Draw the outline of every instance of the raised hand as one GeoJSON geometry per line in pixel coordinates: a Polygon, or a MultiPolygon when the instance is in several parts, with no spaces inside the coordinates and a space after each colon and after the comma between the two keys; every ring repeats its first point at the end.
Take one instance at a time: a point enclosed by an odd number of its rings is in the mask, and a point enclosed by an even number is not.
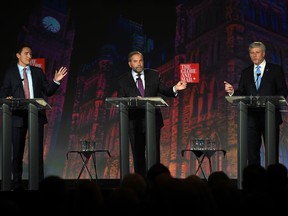
{"type": "Polygon", "coordinates": [[[67,68],[62,66],[57,72],[57,69],[54,76],[54,80],[58,82],[60,82],[63,78],[64,77],[66,76],[68,72],[67,71],[68,69],[67,68]]]}
{"type": "Polygon", "coordinates": [[[233,94],[234,93],[234,89],[232,85],[226,81],[224,81],[225,89],[225,91],[229,94],[233,94]]]}

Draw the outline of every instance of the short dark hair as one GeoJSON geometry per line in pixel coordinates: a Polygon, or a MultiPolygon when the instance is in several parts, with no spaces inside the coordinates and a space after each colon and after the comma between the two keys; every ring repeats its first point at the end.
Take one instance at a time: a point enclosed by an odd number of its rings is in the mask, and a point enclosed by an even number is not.
{"type": "Polygon", "coordinates": [[[19,43],[16,48],[16,53],[20,53],[19,54],[22,52],[23,48],[27,47],[31,49],[32,51],[32,49],[31,45],[25,42],[21,43],[19,43]]]}

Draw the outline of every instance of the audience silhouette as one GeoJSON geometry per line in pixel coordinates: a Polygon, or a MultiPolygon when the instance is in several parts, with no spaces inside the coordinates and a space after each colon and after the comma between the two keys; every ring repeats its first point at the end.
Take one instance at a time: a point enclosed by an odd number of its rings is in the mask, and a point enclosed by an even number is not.
{"type": "Polygon", "coordinates": [[[148,213],[152,211],[160,211],[163,213],[179,214],[184,213],[188,210],[193,212],[193,214],[210,215],[213,213],[218,213],[222,215],[229,215],[236,212],[240,214],[244,214],[248,212],[259,214],[270,212],[277,215],[284,211],[288,202],[288,173],[287,169],[284,165],[279,163],[270,165],[266,169],[260,165],[251,164],[244,168],[243,175],[242,189],[238,189],[236,185],[228,175],[222,171],[216,171],[211,173],[207,180],[195,175],[191,175],[183,179],[173,177],[168,167],[161,163],[157,163],[148,170],[146,177],[136,173],[130,173],[124,177],[119,187],[111,188],[103,190],[96,181],[88,180],[84,180],[77,184],[75,188],[71,190],[67,190],[64,179],[57,176],[48,176],[42,180],[38,191],[16,191],[10,192],[16,197],[8,196],[5,192],[0,193],[0,208],[6,210],[11,209],[16,213],[22,213],[26,211],[30,213],[36,210],[35,206],[40,206],[47,214],[58,212],[62,213],[93,214],[96,212],[106,211],[110,213],[132,213],[134,209],[139,213],[148,213]]]}

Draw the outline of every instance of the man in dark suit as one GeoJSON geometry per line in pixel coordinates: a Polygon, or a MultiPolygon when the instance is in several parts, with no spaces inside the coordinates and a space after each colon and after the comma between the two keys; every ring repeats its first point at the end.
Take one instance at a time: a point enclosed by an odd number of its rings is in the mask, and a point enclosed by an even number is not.
{"type": "MultiPolygon", "coordinates": [[[[156,97],[160,94],[169,97],[176,97],[179,91],[185,89],[187,85],[187,82],[180,81],[174,86],[168,86],[164,84],[161,80],[160,74],[154,70],[144,70],[144,59],[142,54],[138,51],[133,51],[128,54],[128,63],[131,70],[120,77],[119,82],[118,97],[135,97],[139,96],[144,97],[156,97]],[[141,94],[138,88],[138,79],[143,84],[144,88],[144,95],[141,94]]],[[[134,164],[134,171],[146,177],[147,171],[147,167],[145,153],[146,146],[145,129],[145,109],[134,109],[130,108],[129,111],[129,134],[134,164]]],[[[161,129],[164,125],[162,116],[160,108],[156,108],[155,112],[156,126],[156,163],[160,163],[160,133],[161,129]]]]}
{"type": "MultiPolygon", "coordinates": [[[[26,44],[20,44],[17,48],[16,52],[17,62],[7,70],[4,76],[3,82],[1,86],[0,97],[9,99],[18,98],[42,98],[45,96],[50,96],[54,94],[59,87],[61,79],[67,75],[67,67],[62,67],[57,71],[56,71],[52,82],[48,82],[41,68],[29,65],[32,57],[32,49],[30,45],[26,44]],[[26,80],[27,82],[27,91],[24,90],[26,80]]],[[[27,110],[16,110],[12,110],[12,141],[13,145],[12,168],[14,189],[22,188],[23,159],[25,147],[26,136],[28,128],[28,114],[27,110]]],[[[47,122],[45,110],[39,110],[38,116],[39,122],[38,121],[39,127],[39,178],[40,182],[44,177],[43,146],[44,126],[47,122]]]]}
{"type": "MultiPolygon", "coordinates": [[[[282,96],[287,97],[287,87],[283,70],[281,66],[266,62],[265,58],[265,45],[261,42],[252,42],[249,47],[249,52],[250,58],[253,64],[242,71],[237,91],[233,87],[229,82],[224,81],[225,87],[225,91],[231,96],[282,96]],[[260,81],[259,88],[257,85],[259,80],[260,81]],[[257,70],[258,66],[260,70],[257,70]]],[[[260,152],[262,141],[265,137],[265,108],[254,108],[248,109],[248,128],[247,132],[248,150],[248,164],[261,164],[260,152]]],[[[279,160],[279,127],[282,122],[282,116],[278,109],[276,109],[275,141],[276,159],[279,160]]]]}

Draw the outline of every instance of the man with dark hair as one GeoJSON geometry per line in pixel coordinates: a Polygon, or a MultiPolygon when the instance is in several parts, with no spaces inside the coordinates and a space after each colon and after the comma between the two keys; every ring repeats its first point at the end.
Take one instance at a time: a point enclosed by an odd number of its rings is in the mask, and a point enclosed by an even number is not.
{"type": "MultiPolygon", "coordinates": [[[[31,66],[30,62],[32,58],[32,47],[28,44],[20,44],[16,51],[17,63],[6,70],[0,92],[0,97],[8,99],[19,98],[24,98],[28,99],[37,98],[42,98],[45,96],[51,96],[56,92],[60,85],[60,81],[67,75],[67,67],[62,67],[56,71],[52,82],[48,82],[43,71],[40,67],[31,66]]],[[[22,188],[23,158],[24,154],[27,130],[28,130],[28,110],[12,110],[12,142],[13,146],[12,167],[14,189],[22,188]]],[[[47,122],[45,110],[39,110],[38,117],[38,121],[39,129],[38,133],[39,143],[39,182],[44,178],[43,144],[44,126],[47,122]]]]}
{"type": "MultiPolygon", "coordinates": [[[[187,84],[186,82],[180,81],[174,86],[169,86],[165,85],[161,79],[160,75],[157,71],[153,70],[144,70],[144,59],[142,54],[138,51],[131,51],[128,56],[128,64],[131,70],[120,77],[119,82],[118,97],[155,97],[160,96],[157,94],[161,94],[168,97],[177,97],[178,92],[186,88],[187,84]]],[[[147,167],[145,155],[146,142],[145,127],[145,109],[129,109],[129,134],[130,140],[134,163],[134,171],[146,177],[147,167]]],[[[156,127],[156,163],[160,163],[160,132],[163,125],[163,120],[160,108],[156,108],[155,113],[156,127]]]]}

